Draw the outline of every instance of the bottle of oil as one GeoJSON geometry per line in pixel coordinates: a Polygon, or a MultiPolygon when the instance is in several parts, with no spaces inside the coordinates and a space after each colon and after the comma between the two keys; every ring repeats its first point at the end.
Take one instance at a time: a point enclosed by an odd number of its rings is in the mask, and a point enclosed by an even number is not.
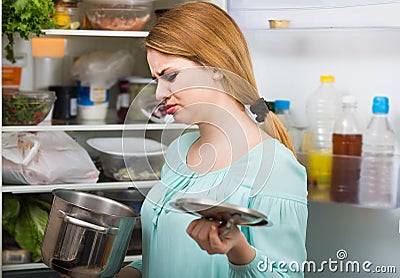
{"type": "Polygon", "coordinates": [[[341,110],[340,99],[341,92],[334,86],[335,76],[328,76],[324,75],[320,77],[321,83],[317,90],[312,94],[308,100],[306,108],[308,123],[308,127],[303,136],[302,151],[307,158],[308,187],[310,199],[319,200],[330,200],[331,173],[332,169],[332,137],[333,129],[337,116],[341,110]]]}
{"type": "Polygon", "coordinates": [[[333,149],[332,180],[330,191],[331,200],[337,202],[354,203],[358,203],[358,186],[360,174],[362,146],[362,132],[357,112],[357,102],[355,96],[351,95],[344,95],[342,98],[342,113],[335,123],[332,137],[333,149]]]}

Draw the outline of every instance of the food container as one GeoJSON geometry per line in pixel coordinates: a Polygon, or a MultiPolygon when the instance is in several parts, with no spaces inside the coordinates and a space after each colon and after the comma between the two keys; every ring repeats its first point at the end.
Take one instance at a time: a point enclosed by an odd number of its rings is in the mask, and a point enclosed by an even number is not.
{"type": "Polygon", "coordinates": [[[127,115],[127,119],[126,123],[145,122],[151,121],[157,123],[169,123],[174,121],[173,116],[166,114],[163,103],[156,99],[156,92],[157,86],[156,82],[152,79],[144,77],[136,76],[133,76],[124,78],[130,83],[130,92],[131,104],[127,115]]]}
{"type": "Polygon", "coordinates": [[[154,140],[138,137],[120,138],[122,137],[110,137],[108,138],[92,138],[87,140],[87,144],[98,151],[100,155],[100,162],[105,176],[119,181],[142,180],[149,180],[158,179],[160,176],[161,169],[164,162],[164,152],[166,151],[167,147],[161,143],[154,140]]]}
{"type": "Polygon", "coordinates": [[[2,68],[2,87],[5,88],[19,89],[21,81],[22,70],[22,66],[16,65],[3,65],[2,68]]]}
{"type": "Polygon", "coordinates": [[[4,265],[17,264],[23,264],[30,263],[31,261],[31,253],[27,250],[22,249],[8,250],[7,249],[2,251],[2,264],[4,265]]]}
{"type": "Polygon", "coordinates": [[[278,20],[273,19],[269,20],[269,22],[270,28],[274,29],[275,28],[288,28],[290,24],[290,20],[278,20]]]}
{"type": "Polygon", "coordinates": [[[49,90],[55,92],[57,99],[54,104],[53,119],[71,119],[76,118],[77,114],[77,86],[49,86],[49,90]]]}
{"type": "Polygon", "coordinates": [[[150,20],[153,6],[153,1],[135,0],[116,0],[112,1],[106,0],[86,0],[78,6],[84,11],[92,29],[107,30],[134,31],[143,30],[146,25],[150,20]]]}
{"type": "Polygon", "coordinates": [[[84,14],[82,10],[78,6],[78,0],[61,0],[55,2],[54,6],[55,8],[55,12],[54,19],[57,26],[62,29],[80,29],[83,25],[84,14]]]}
{"type": "Polygon", "coordinates": [[[41,250],[43,262],[52,269],[72,277],[82,277],[86,278],[99,277],[113,277],[120,269],[124,260],[126,252],[135,222],[139,217],[139,213],[127,206],[116,201],[107,198],[84,192],[62,189],[53,190],[54,199],[41,246],[41,250]]]}
{"type": "Polygon", "coordinates": [[[104,121],[107,116],[109,104],[109,89],[101,86],[82,86],[81,82],[77,81],[77,98],[78,116],[79,120],[84,121],[104,121]]]}
{"type": "Polygon", "coordinates": [[[145,121],[149,119],[141,111],[145,108],[145,104],[149,101],[156,101],[155,97],[156,85],[154,81],[150,78],[143,77],[137,76],[131,76],[124,79],[129,82],[130,105],[129,110],[127,115],[129,121],[145,121]]]}
{"type": "Polygon", "coordinates": [[[51,110],[56,98],[55,92],[51,91],[24,91],[2,90],[2,119],[3,125],[36,125],[44,120],[51,110]]]}
{"type": "MultiPolygon", "coordinates": [[[[106,197],[126,205],[132,208],[140,213],[143,201],[149,190],[150,189],[109,189],[111,190],[98,191],[92,192],[97,195],[106,197]]],[[[142,254],[142,237],[141,222],[139,217],[135,223],[135,224],[131,239],[129,243],[127,251],[127,255],[135,255],[142,254]]]]}

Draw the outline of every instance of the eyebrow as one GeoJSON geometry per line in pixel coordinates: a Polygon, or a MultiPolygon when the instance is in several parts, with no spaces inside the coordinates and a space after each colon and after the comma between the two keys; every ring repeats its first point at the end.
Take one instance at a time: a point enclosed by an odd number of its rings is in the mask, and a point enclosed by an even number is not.
{"type": "MultiPolygon", "coordinates": [[[[166,71],[167,71],[171,68],[169,67],[166,68],[161,71],[162,72],[156,73],[156,74],[160,77],[164,75],[166,71]]],[[[153,80],[157,79],[157,77],[153,75],[152,74],[152,78],[153,80]]]]}
{"type": "MultiPolygon", "coordinates": [[[[165,73],[165,69],[164,68],[161,72],[157,73],[156,74],[156,75],[161,76],[165,73]]],[[[153,80],[157,79],[158,78],[154,75],[152,75],[153,80]]]]}

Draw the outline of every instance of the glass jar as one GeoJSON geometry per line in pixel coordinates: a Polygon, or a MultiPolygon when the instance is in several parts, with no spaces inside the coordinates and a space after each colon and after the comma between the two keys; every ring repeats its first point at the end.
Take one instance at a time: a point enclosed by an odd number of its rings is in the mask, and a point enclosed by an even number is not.
{"type": "Polygon", "coordinates": [[[54,3],[55,11],[55,15],[54,17],[56,25],[60,28],[65,29],[78,29],[82,26],[83,20],[84,15],[82,11],[78,6],[79,1],[73,0],[61,0],[63,1],[58,1],[54,3]]]}

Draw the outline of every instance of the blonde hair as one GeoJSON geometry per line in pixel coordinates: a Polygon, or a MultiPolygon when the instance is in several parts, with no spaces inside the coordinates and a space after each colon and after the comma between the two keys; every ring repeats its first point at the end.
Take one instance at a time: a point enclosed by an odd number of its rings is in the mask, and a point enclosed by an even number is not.
{"type": "MultiPolygon", "coordinates": [[[[247,81],[248,84],[238,86],[237,84],[242,84],[246,82],[228,82],[235,85],[230,87],[229,93],[241,103],[245,105],[251,105],[257,101],[260,97],[258,92],[249,51],[245,37],[236,23],[226,12],[214,4],[207,2],[188,2],[170,10],[161,17],[149,33],[145,41],[147,47],[158,51],[165,54],[181,56],[198,64],[225,70],[233,73],[243,80],[247,81]],[[249,90],[249,87],[254,88],[249,90]]],[[[295,154],[294,148],[286,130],[275,114],[270,111],[266,116],[264,122],[267,133],[281,142],[295,154]],[[269,116],[273,124],[267,119],[269,116]]]]}

